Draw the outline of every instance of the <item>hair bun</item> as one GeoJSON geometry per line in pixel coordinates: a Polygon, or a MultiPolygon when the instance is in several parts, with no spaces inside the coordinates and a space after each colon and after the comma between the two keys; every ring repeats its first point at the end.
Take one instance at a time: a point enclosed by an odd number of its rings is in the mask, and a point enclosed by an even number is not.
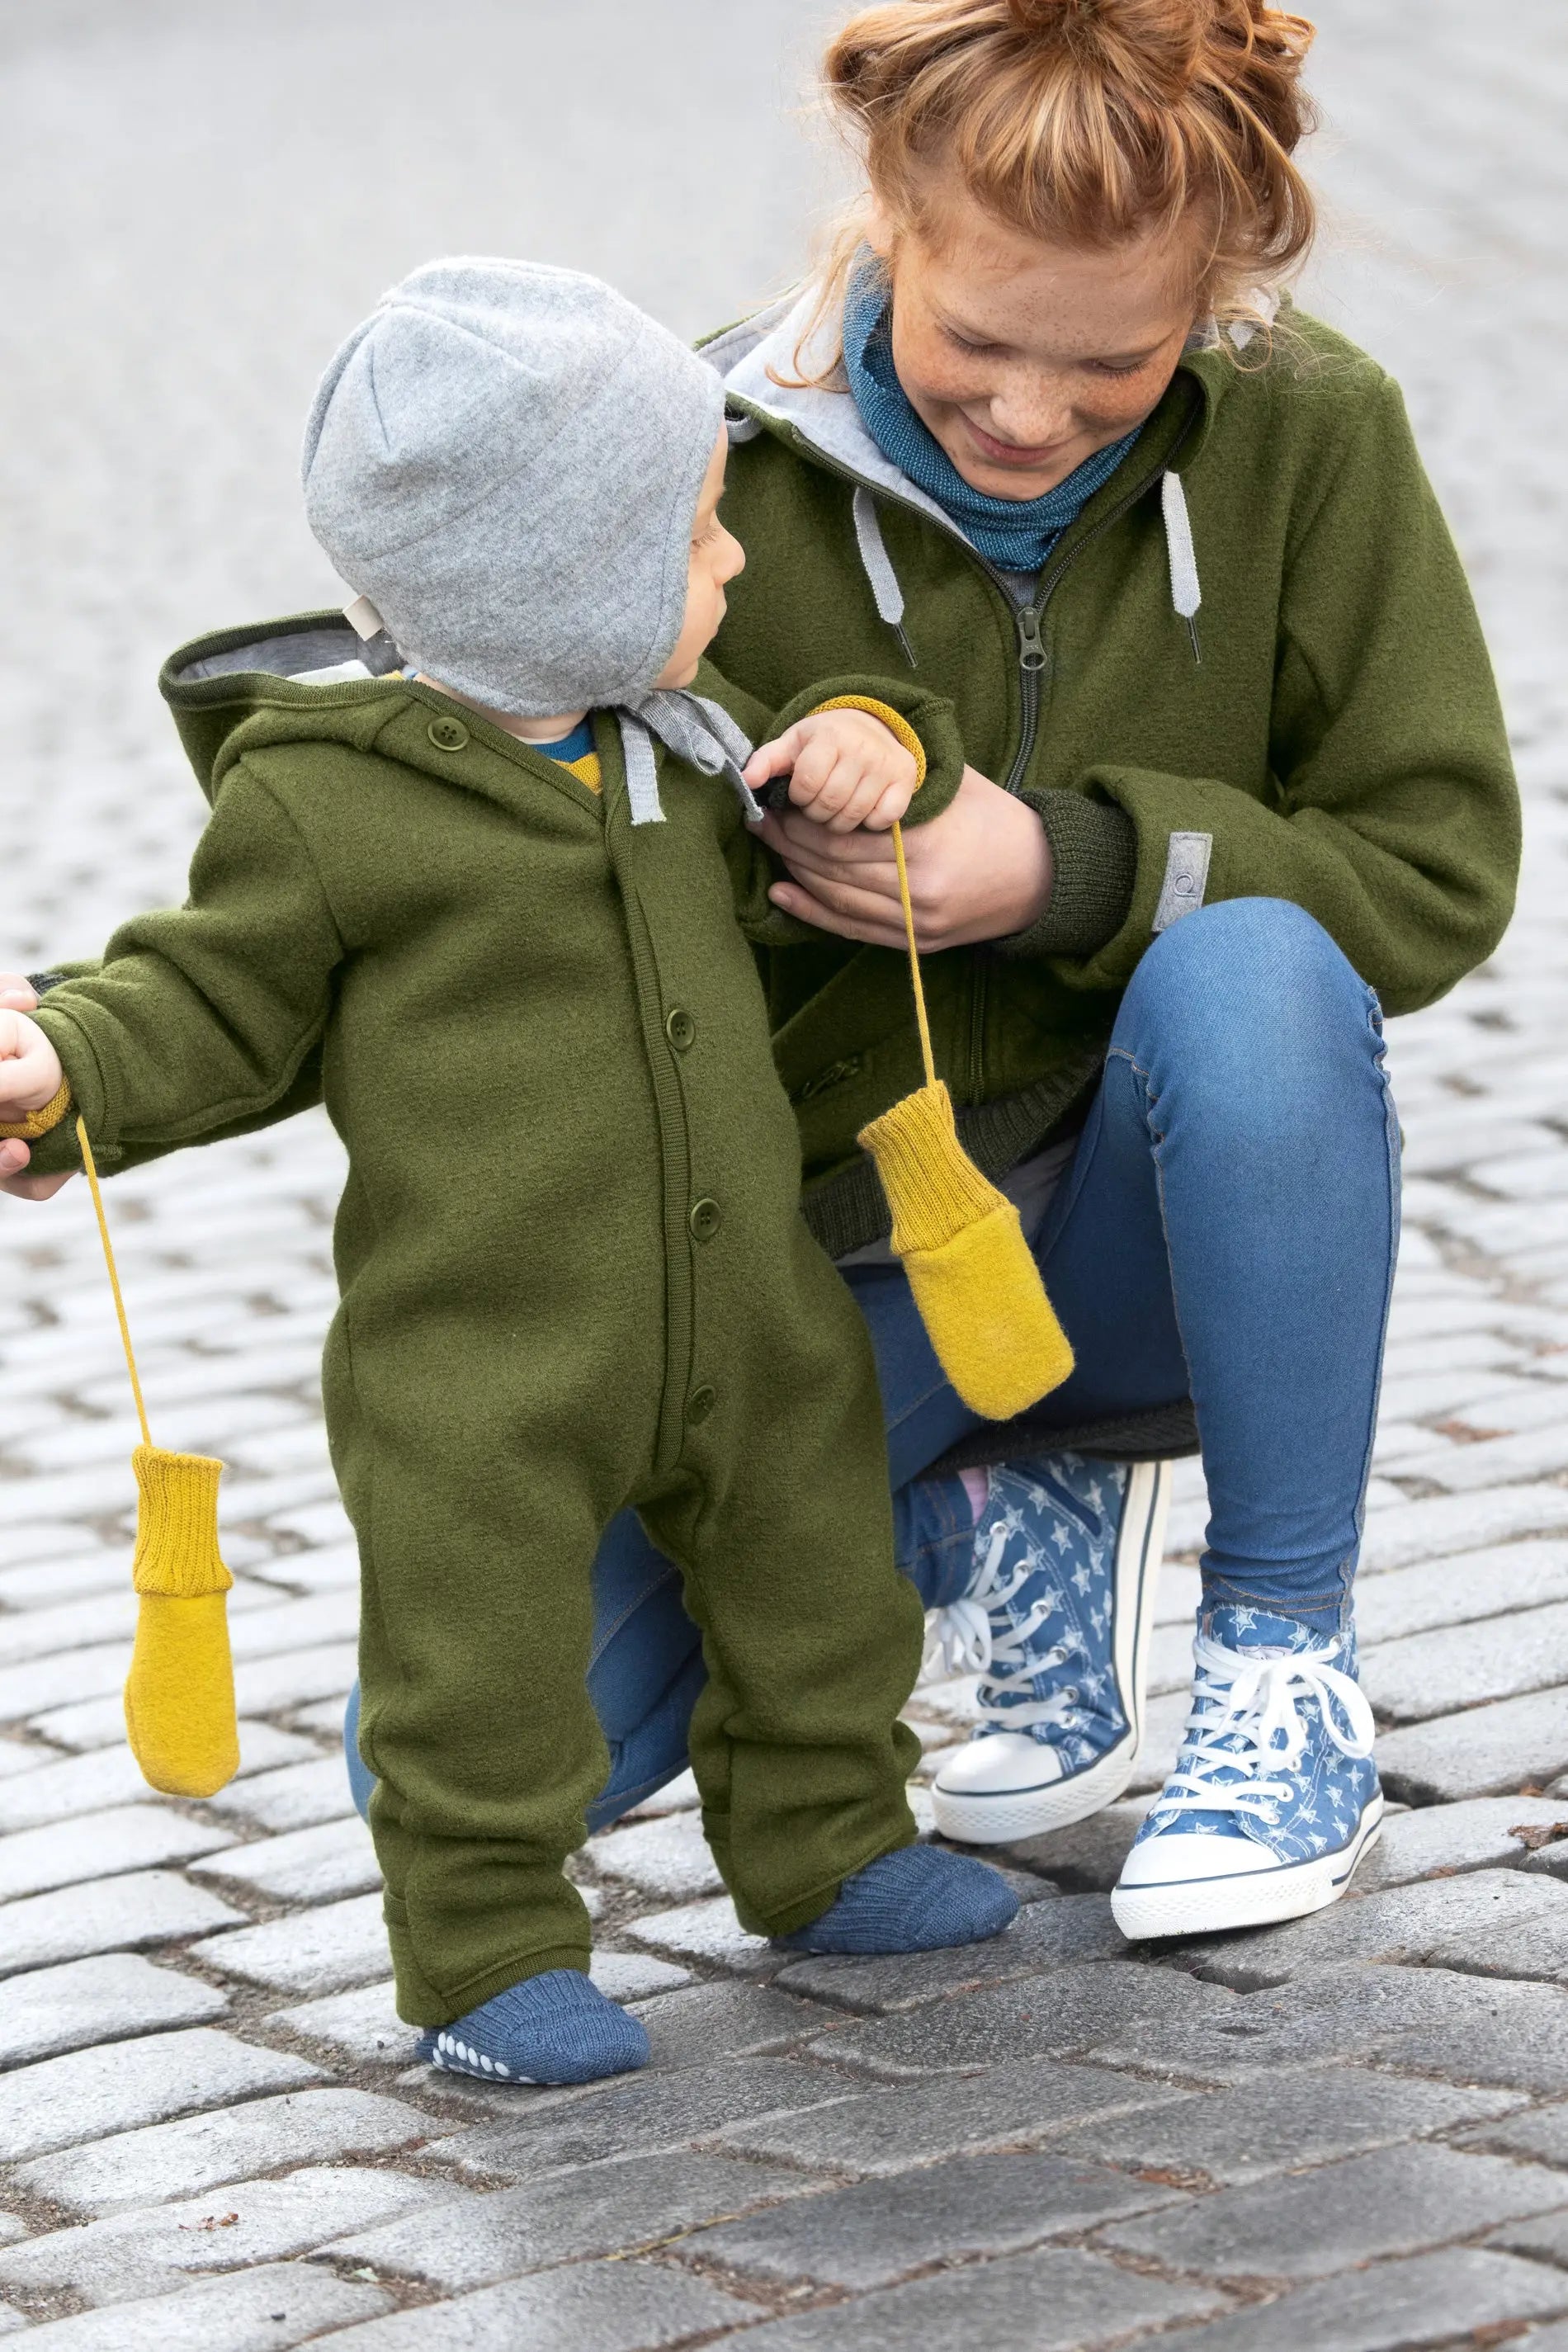
{"type": "MultiPolygon", "coordinates": [[[[1128,76],[1170,100],[1188,90],[1199,72],[1205,44],[1215,31],[1216,0],[1004,0],[1007,15],[1016,29],[1034,37],[1053,37],[1084,60],[1097,56],[1121,77],[1128,76]]],[[[1219,0],[1219,13],[1251,10],[1258,0],[1219,0]]]]}

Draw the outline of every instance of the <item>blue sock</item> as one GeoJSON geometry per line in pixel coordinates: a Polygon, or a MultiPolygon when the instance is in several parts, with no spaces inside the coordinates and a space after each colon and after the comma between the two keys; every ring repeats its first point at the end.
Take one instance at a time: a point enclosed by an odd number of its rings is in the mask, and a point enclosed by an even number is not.
{"type": "Polygon", "coordinates": [[[484,2079],[553,2084],[586,2083],[642,2067],[650,2056],[644,2027],[597,1990],[587,1975],[574,1969],[553,1969],[512,1985],[447,2027],[427,2031],[418,2038],[417,2055],[438,2068],[484,2079]]]}
{"type": "Polygon", "coordinates": [[[915,1844],[885,1854],[843,1882],[837,1900],[817,1920],[774,1940],[782,1948],[813,1953],[890,1954],[963,1945],[993,1937],[1011,1924],[1019,1907],[1017,1896],[997,1871],[972,1858],[927,1845],[915,1844]]]}

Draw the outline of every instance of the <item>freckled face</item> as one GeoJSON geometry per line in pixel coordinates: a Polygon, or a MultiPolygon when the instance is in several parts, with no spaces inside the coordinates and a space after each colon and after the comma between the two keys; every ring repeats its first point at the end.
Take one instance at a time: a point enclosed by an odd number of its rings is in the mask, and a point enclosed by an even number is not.
{"type": "Polygon", "coordinates": [[[1196,313],[1190,250],[1146,236],[1104,249],[1049,245],[996,222],[952,178],[930,191],[928,235],[894,234],[884,217],[873,218],[870,242],[888,260],[893,281],[892,355],[898,377],[911,404],[966,482],[990,496],[1021,500],[1037,498],[1058,485],[1096,451],[1123,437],[1152,413],[1170,383],[1196,313]]]}

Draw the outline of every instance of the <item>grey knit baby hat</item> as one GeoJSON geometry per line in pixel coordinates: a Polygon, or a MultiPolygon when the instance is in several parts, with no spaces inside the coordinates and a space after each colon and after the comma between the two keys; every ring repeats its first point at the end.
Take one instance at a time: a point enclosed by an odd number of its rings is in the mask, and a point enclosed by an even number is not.
{"type": "Polygon", "coordinates": [[[374,604],[405,660],[484,704],[521,718],[639,701],[668,662],[683,623],[691,524],[724,412],[719,376],[675,336],[596,278],[544,265],[480,257],[430,262],[395,287],[336,354],[320,383],[307,428],[301,467],[309,523],[342,580],[374,604]]]}

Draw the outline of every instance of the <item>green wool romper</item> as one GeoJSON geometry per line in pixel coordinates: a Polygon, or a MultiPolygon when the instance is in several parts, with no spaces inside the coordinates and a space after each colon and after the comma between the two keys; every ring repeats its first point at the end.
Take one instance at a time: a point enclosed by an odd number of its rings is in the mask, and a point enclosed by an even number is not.
{"type": "MultiPolygon", "coordinates": [[[[437,2027],[532,1973],[588,1964],[589,1918],[563,1869],[610,1761],[587,1694],[593,1558],[608,1520],[629,1505],[681,1571],[709,1673],[690,1733],[706,1835],[747,1927],[782,1934],[821,1914],[845,1877],[915,1836],[903,1787],[919,1746],[897,1717],[919,1671],[922,1615],[914,1588],[894,1570],[886,1456],[874,1364],[860,1315],[801,1217],[798,1133],[775,1069],[752,945],[798,935],[767,901],[771,867],[731,785],[658,752],[664,822],[632,825],[616,722],[595,715],[603,793],[437,690],[404,677],[303,684],[288,674],[344,658],[339,616],[317,614],[184,646],[163,683],[212,805],[184,907],[127,922],[97,965],[52,987],[39,1008],[101,1162],[110,1168],[283,1118],[320,1088],[349,1157],[334,1244],[341,1294],[323,1366],[328,1435],[363,1559],[361,1751],[378,1781],[372,1814],[402,2016],[437,2027]]],[[[758,740],[832,694],[867,693],[894,704],[919,731],[929,758],[921,816],[950,800],[963,765],[948,704],[908,685],[835,678],[773,718],[705,669],[700,680],[758,740]]],[[[76,1160],[69,1118],[38,1145],[40,1171],[76,1160]]]]}

